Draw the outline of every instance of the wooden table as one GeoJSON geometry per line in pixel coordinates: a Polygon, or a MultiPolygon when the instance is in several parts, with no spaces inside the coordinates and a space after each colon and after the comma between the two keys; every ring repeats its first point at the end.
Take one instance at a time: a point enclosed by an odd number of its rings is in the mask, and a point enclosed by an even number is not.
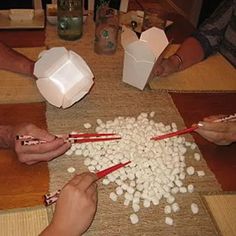
{"type": "MultiPolygon", "coordinates": [[[[0,179],[0,209],[5,209],[21,207],[32,206],[42,203],[42,196],[48,189],[49,176],[48,175],[47,163],[41,163],[31,166],[24,165],[18,162],[13,152],[8,150],[1,150],[0,166],[1,170],[0,179]]],[[[235,104],[232,102],[236,100],[236,93],[214,93],[210,94],[192,93],[170,93],[174,102],[185,122],[186,127],[208,115],[221,113],[225,113],[229,114],[235,112],[235,104]]],[[[208,142],[197,135],[193,135],[207,162],[221,184],[224,190],[236,190],[236,144],[226,147],[217,146],[208,142]]],[[[21,122],[32,122],[42,128],[46,128],[45,107],[45,103],[36,103],[32,104],[22,104],[0,105],[0,124],[17,124],[21,122]]],[[[5,31],[0,31],[0,39],[13,47],[23,47],[44,46],[45,33],[43,30],[13,31],[5,31]]],[[[175,24],[167,29],[166,32],[169,38],[174,38],[175,42],[180,42],[195,29],[182,17],[174,13],[164,12],[162,17],[174,20],[175,24]]]]}

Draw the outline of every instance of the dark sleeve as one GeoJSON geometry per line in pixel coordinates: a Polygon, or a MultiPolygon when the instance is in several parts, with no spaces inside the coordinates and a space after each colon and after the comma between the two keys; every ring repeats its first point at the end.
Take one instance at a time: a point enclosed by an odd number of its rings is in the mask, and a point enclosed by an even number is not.
{"type": "Polygon", "coordinates": [[[218,51],[226,29],[233,13],[233,7],[234,1],[232,0],[224,0],[219,6],[213,14],[200,26],[198,30],[197,30],[191,35],[199,41],[204,51],[205,58],[214,53],[218,51]]]}

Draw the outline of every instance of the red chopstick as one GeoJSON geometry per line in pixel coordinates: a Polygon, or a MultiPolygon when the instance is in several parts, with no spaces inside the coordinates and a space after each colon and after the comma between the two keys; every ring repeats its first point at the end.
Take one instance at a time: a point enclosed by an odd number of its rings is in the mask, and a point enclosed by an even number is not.
{"type": "Polygon", "coordinates": [[[155,140],[156,141],[172,137],[179,135],[180,135],[184,134],[189,133],[197,129],[198,127],[199,126],[194,126],[190,128],[188,128],[174,132],[169,133],[167,134],[156,136],[151,138],[151,140],[155,140]]]}
{"type": "MultiPolygon", "coordinates": [[[[98,180],[117,170],[131,163],[131,161],[129,161],[125,163],[120,163],[105,169],[96,173],[98,180]]],[[[49,193],[44,195],[44,201],[46,206],[48,206],[56,202],[59,197],[61,190],[58,190],[52,193],[49,193]]]]}
{"type": "Polygon", "coordinates": [[[118,164],[103,170],[96,173],[96,174],[98,178],[98,179],[102,178],[111,173],[119,169],[120,168],[121,168],[131,163],[131,161],[129,161],[125,163],[120,163],[118,164]]]}
{"type": "Polygon", "coordinates": [[[93,137],[108,136],[113,136],[118,134],[112,133],[76,133],[74,134],[72,133],[68,135],[69,138],[73,138],[88,137],[93,137]]]}
{"type": "Polygon", "coordinates": [[[92,142],[96,142],[109,141],[121,139],[121,137],[116,137],[112,138],[90,138],[74,139],[69,139],[68,141],[72,143],[81,143],[92,142]]]}

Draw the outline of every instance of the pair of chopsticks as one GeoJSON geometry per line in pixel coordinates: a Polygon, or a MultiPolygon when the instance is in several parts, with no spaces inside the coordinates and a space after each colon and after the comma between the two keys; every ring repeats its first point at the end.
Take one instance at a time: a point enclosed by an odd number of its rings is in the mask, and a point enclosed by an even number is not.
{"type": "MultiPolygon", "coordinates": [[[[131,161],[129,161],[125,163],[120,163],[108,168],[103,170],[96,173],[98,180],[117,170],[131,163],[131,161]]],[[[61,190],[58,190],[52,193],[49,193],[44,195],[44,202],[46,206],[48,206],[54,203],[58,200],[61,190]]]]}
{"type": "Polygon", "coordinates": [[[174,132],[168,133],[163,135],[152,137],[151,140],[155,140],[156,141],[164,139],[169,138],[180,135],[184,134],[189,133],[197,129],[198,128],[197,124],[196,126],[189,128],[188,128],[174,132]]]}
{"type": "MultiPolygon", "coordinates": [[[[198,125],[196,125],[192,127],[181,130],[174,132],[169,133],[162,135],[153,137],[150,139],[156,141],[164,139],[169,138],[180,135],[192,132],[197,129],[200,125],[199,123],[198,125]]],[[[221,122],[236,121],[236,113],[228,116],[226,116],[224,117],[216,120],[213,122],[221,122]]]]}
{"type": "MultiPolygon", "coordinates": [[[[67,135],[58,135],[55,137],[60,138],[64,138],[64,142],[77,143],[97,142],[116,140],[121,139],[121,137],[116,134],[112,133],[71,133],[67,135]],[[109,137],[110,136],[118,136],[116,137],[109,137]],[[104,137],[105,136],[106,136],[108,137],[104,137]]],[[[46,143],[48,141],[42,140],[40,140],[32,136],[28,135],[17,135],[16,138],[17,140],[21,140],[21,144],[24,145],[33,145],[46,143]]]]}

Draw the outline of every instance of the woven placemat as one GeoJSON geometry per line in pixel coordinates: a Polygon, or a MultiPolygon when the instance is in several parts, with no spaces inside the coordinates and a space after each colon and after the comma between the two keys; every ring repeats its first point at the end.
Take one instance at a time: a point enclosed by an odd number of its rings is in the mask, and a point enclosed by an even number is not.
{"type": "Polygon", "coordinates": [[[27,208],[16,208],[18,209],[0,211],[0,235],[5,236],[36,236],[40,234],[44,228],[48,226],[50,219],[51,221],[51,207],[46,208],[45,206],[35,206],[37,207],[27,208]]]}
{"type": "MultiPolygon", "coordinates": [[[[182,119],[167,92],[163,91],[154,91],[148,90],[140,91],[130,86],[125,84],[121,81],[123,64],[123,50],[119,47],[116,53],[112,56],[102,56],[96,55],[93,51],[93,44],[94,34],[91,30],[94,26],[89,18],[85,26],[84,35],[82,39],[74,43],[63,42],[57,38],[55,28],[51,27],[47,29],[47,42],[49,47],[62,43],[78,53],[85,59],[91,68],[95,75],[95,84],[90,93],[80,101],[69,108],[64,110],[57,108],[47,104],[47,111],[46,115],[49,130],[56,134],[69,132],[73,130],[85,131],[83,124],[87,122],[93,125],[91,131],[95,129],[96,121],[99,118],[105,121],[112,119],[119,116],[136,116],[143,112],[148,112],[155,111],[156,113],[154,120],[168,124],[174,121],[179,128],[183,128],[184,124],[182,119]]],[[[174,215],[175,227],[167,226],[164,222],[165,219],[163,210],[165,204],[163,201],[157,206],[146,209],[144,207],[138,214],[140,219],[140,223],[136,225],[131,225],[129,216],[132,212],[131,207],[124,207],[123,203],[124,197],[120,198],[118,202],[114,203],[109,199],[109,193],[114,190],[115,185],[103,186],[99,183],[99,197],[98,210],[94,221],[86,235],[192,235],[218,235],[217,231],[209,215],[201,201],[199,194],[202,191],[220,191],[221,188],[212,172],[208,168],[206,163],[203,158],[197,163],[190,157],[194,154],[189,150],[186,160],[187,165],[193,165],[197,169],[205,171],[206,175],[201,178],[195,176],[187,177],[186,182],[194,183],[196,191],[192,194],[176,194],[176,200],[180,205],[181,211],[174,215]],[[192,202],[196,202],[200,208],[199,214],[195,215],[191,214],[190,205],[192,202]]],[[[50,181],[50,192],[62,187],[73,176],[67,172],[67,168],[73,166],[78,173],[87,170],[83,164],[84,157],[75,155],[69,156],[63,155],[49,163],[50,181]]],[[[190,135],[186,139],[193,141],[190,135]]]]}
{"type": "MultiPolygon", "coordinates": [[[[0,70],[0,103],[5,104],[27,103],[40,102],[45,100],[41,95],[38,90],[34,79],[28,76],[23,75],[16,73],[0,70]]],[[[39,47],[35,48],[25,48],[15,49],[18,51],[31,59],[35,60],[38,58],[38,54],[46,48],[43,47],[39,47]]]]}
{"type": "MultiPolygon", "coordinates": [[[[176,200],[180,205],[181,211],[173,216],[175,223],[175,227],[167,226],[164,222],[165,217],[164,210],[166,203],[162,200],[160,205],[146,209],[142,207],[141,211],[138,213],[140,220],[139,225],[130,225],[129,216],[132,212],[131,207],[126,207],[123,205],[124,197],[119,198],[118,202],[112,202],[109,197],[109,193],[115,190],[115,185],[104,186],[99,183],[99,197],[98,210],[94,221],[86,235],[154,235],[156,231],[160,235],[194,235],[193,232],[197,235],[217,235],[217,231],[209,215],[201,201],[199,194],[202,191],[220,191],[221,189],[214,176],[203,159],[196,164],[192,157],[193,153],[189,152],[186,158],[187,166],[192,165],[198,170],[204,170],[206,174],[204,177],[200,178],[196,176],[187,177],[186,183],[194,183],[196,193],[190,194],[176,194],[176,200]],[[200,209],[200,213],[194,216],[189,208],[192,202],[198,203],[200,209]]],[[[111,94],[107,93],[107,100],[105,97],[93,96],[91,94],[81,102],[66,111],[62,111],[54,107],[48,106],[47,111],[47,120],[50,131],[57,133],[68,132],[72,130],[78,130],[85,131],[82,123],[89,122],[95,127],[96,118],[100,118],[104,120],[112,119],[120,115],[127,116],[135,116],[141,111],[145,112],[156,111],[156,121],[164,121],[166,124],[175,121],[179,127],[184,127],[180,116],[178,116],[169,96],[166,94],[153,94],[149,95],[145,93],[135,95],[131,93],[127,94],[120,93],[113,97],[111,94]],[[126,103],[125,99],[131,101],[126,103]]],[[[50,187],[50,191],[60,189],[68,180],[72,178],[72,174],[67,173],[67,168],[74,167],[77,172],[87,171],[83,164],[84,158],[81,156],[74,155],[70,156],[62,156],[54,160],[49,163],[50,187]]],[[[190,135],[188,140],[192,141],[190,135]]]]}

